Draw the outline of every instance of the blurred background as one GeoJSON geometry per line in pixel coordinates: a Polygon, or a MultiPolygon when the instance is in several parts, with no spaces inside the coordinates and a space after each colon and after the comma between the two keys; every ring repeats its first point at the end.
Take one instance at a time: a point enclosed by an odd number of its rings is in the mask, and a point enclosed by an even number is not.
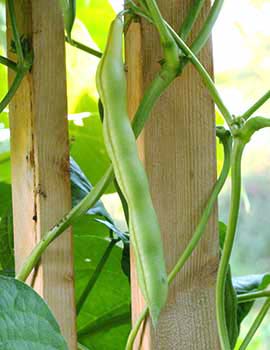
{"type": "MultiPolygon", "coordinates": [[[[226,0],[213,34],[214,52],[215,78],[220,93],[232,112],[237,115],[243,112],[270,88],[270,2],[266,0],[226,0]]],[[[270,130],[260,132],[246,149],[243,161],[243,187],[241,205],[241,213],[232,260],[232,270],[235,275],[269,272],[270,265],[270,130]]],[[[97,94],[95,86],[95,75],[98,59],[68,45],[66,49],[70,143],[71,154],[91,183],[95,184],[107,168],[109,161],[105,151],[97,106],[97,94]]],[[[77,18],[73,33],[74,38],[96,49],[103,50],[109,25],[114,16],[114,11],[121,9],[121,0],[77,0],[77,18]]],[[[129,296],[129,286],[127,281],[120,273],[120,268],[117,274],[111,267],[118,265],[120,249],[115,252],[103,278],[93,296],[95,303],[95,310],[90,307],[82,313],[80,323],[84,324],[89,317],[95,320],[113,305],[117,308],[128,308],[129,296]],[[100,296],[107,282],[111,284],[113,290],[104,295],[100,296]],[[103,302],[108,299],[108,305],[103,302]]],[[[104,230],[98,225],[94,226],[94,234],[88,234],[87,220],[75,229],[75,234],[78,239],[75,243],[77,271],[77,293],[87,271],[85,263],[92,271],[106,240],[104,230]],[[84,240],[87,234],[91,235],[92,243],[96,248],[97,257],[89,259],[83,250],[84,240]],[[100,230],[103,241],[97,240],[97,234],[100,230]],[[85,258],[83,262],[78,260],[82,254],[85,258]]],[[[10,174],[9,129],[7,110],[0,115],[0,180],[1,190],[5,188],[5,197],[10,195],[10,174]]],[[[83,342],[93,349],[118,349],[129,329],[128,321],[114,330],[110,329],[102,339],[97,332],[83,342]],[[108,347],[109,340],[113,338],[113,344],[108,347]]],[[[270,316],[265,320],[248,349],[253,350],[270,350],[270,316]]],[[[106,207],[116,220],[120,229],[124,229],[120,204],[111,185],[103,200],[106,207]]],[[[219,200],[219,219],[227,223],[229,200],[229,191],[230,185],[228,181],[219,200]]],[[[0,0],[0,54],[6,55],[7,45],[5,39],[5,20],[4,1],[0,0]]],[[[7,73],[5,68],[0,64],[0,99],[7,90],[7,73]]],[[[259,307],[258,302],[244,323],[241,330],[241,338],[245,335],[259,307]]],[[[256,115],[270,116],[270,101],[256,115]]],[[[1,199],[0,207],[6,205],[1,199]]],[[[220,124],[220,117],[216,118],[220,124]]],[[[218,164],[222,161],[219,157],[218,164]]]]}

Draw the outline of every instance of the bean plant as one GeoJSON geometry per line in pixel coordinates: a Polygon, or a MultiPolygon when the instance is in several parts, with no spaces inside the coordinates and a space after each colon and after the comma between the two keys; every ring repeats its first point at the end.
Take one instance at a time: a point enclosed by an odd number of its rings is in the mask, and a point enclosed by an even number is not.
{"type": "MultiPolygon", "coordinates": [[[[90,187],[86,195],[80,200],[75,200],[73,208],[54,227],[44,234],[42,239],[34,248],[15,277],[0,275],[0,349],[25,349],[25,343],[28,349],[45,349],[67,349],[67,345],[51,312],[45,303],[25,282],[50,244],[84,214],[90,211],[99,212],[108,219],[101,222],[111,230],[110,243],[77,303],[77,313],[79,314],[102,272],[104,266],[115,244],[122,242],[124,252],[128,254],[130,241],[134,249],[139,283],[146,305],[130,332],[125,349],[131,350],[141,325],[149,315],[155,328],[160,314],[166,303],[168,289],[196,248],[202,237],[219,195],[229,175],[231,179],[230,210],[227,225],[219,223],[220,259],[216,287],[216,317],[221,350],[234,350],[238,338],[241,323],[257,299],[264,297],[265,301],[240,347],[240,350],[247,348],[270,307],[270,294],[267,287],[270,282],[270,274],[231,278],[230,261],[238,221],[241,190],[241,162],[243,153],[252,136],[260,130],[270,126],[270,119],[256,114],[257,110],[270,98],[270,90],[241,115],[233,115],[220,96],[215,84],[197,56],[208,40],[222,7],[224,0],[215,0],[202,27],[190,45],[186,43],[205,2],[201,0],[194,0],[180,28],[175,29],[164,19],[155,0],[126,0],[124,10],[119,13],[111,24],[106,47],[103,53],[73,39],[72,34],[73,25],[76,17],[76,0],[60,0],[59,4],[63,13],[67,43],[101,59],[96,74],[97,87],[100,99],[99,108],[106,149],[112,163],[94,187],[90,187]],[[151,199],[147,176],[139,159],[136,144],[136,139],[142,131],[156,103],[172,82],[180,76],[188,64],[192,64],[199,74],[212,99],[224,120],[224,125],[216,126],[216,135],[222,145],[224,153],[223,166],[192,237],[173,268],[167,275],[165,267],[164,255],[158,219],[151,199]],[[124,33],[128,30],[131,23],[140,20],[146,21],[157,29],[163,56],[159,70],[145,91],[134,117],[131,123],[127,110],[126,77],[125,73],[122,42],[124,33]],[[100,201],[101,196],[113,181],[122,203],[129,231],[124,233],[117,229],[100,201]],[[19,309],[23,306],[28,318],[20,316],[19,309]]],[[[13,39],[10,44],[17,57],[16,62],[0,55],[0,62],[16,73],[14,80],[0,104],[0,113],[6,108],[26,75],[30,70],[34,61],[30,40],[19,32],[13,0],[7,0],[13,39]]],[[[74,191],[79,191],[76,175],[80,174],[79,182],[88,185],[87,179],[81,174],[75,162],[71,158],[71,181],[74,191]]],[[[128,275],[129,262],[123,268],[128,275]]],[[[78,349],[88,349],[83,345],[78,343],[78,349]]]]}

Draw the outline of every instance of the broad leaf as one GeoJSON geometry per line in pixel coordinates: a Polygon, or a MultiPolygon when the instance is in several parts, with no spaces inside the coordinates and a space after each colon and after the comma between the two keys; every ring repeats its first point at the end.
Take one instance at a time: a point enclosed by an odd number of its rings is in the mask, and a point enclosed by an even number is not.
{"type": "Polygon", "coordinates": [[[0,262],[2,270],[2,274],[4,274],[10,276],[14,276],[15,270],[14,255],[14,251],[13,246],[14,248],[13,239],[13,229],[12,210],[11,205],[6,213],[0,220],[0,262]]]}
{"type": "MultiPolygon", "coordinates": [[[[238,322],[238,309],[237,298],[235,290],[233,286],[230,265],[228,271],[226,278],[225,287],[225,307],[226,323],[230,341],[232,349],[235,345],[240,331],[240,325],[238,322]]],[[[227,226],[223,222],[219,222],[219,240],[220,250],[222,251],[224,244],[226,233],[227,226]]]]}
{"type": "Polygon", "coordinates": [[[106,42],[107,35],[111,21],[115,18],[115,13],[109,1],[110,0],[91,0],[90,2],[86,0],[77,0],[77,16],[85,25],[94,41],[101,50],[103,50],[105,46],[106,42]]]}
{"type": "Polygon", "coordinates": [[[38,350],[68,350],[67,344],[61,334],[60,329],[55,319],[47,305],[44,301],[32,288],[21,282],[12,278],[4,277],[0,277],[0,348],[7,350],[38,350]]]}
{"type": "MultiPolygon", "coordinates": [[[[93,187],[84,174],[79,166],[71,156],[70,159],[70,175],[72,195],[72,202],[73,206],[77,205],[92,189],[93,187]]],[[[87,213],[91,215],[99,215],[104,217],[108,219],[111,224],[112,220],[109,214],[100,200],[93,207],[89,209],[87,213]]]]}
{"type": "Polygon", "coordinates": [[[264,274],[259,274],[242,276],[233,278],[233,284],[236,291],[238,295],[241,294],[249,293],[250,292],[254,292],[266,289],[270,283],[270,276],[269,272],[264,274]]]}
{"type": "Polygon", "coordinates": [[[71,38],[71,33],[75,19],[76,15],[76,0],[59,0],[59,1],[62,11],[64,17],[64,21],[65,27],[67,34],[68,37],[71,38]]]}
{"type": "Polygon", "coordinates": [[[231,271],[230,267],[229,269],[226,280],[225,289],[225,302],[226,322],[230,341],[232,349],[233,349],[237,341],[240,331],[238,320],[238,309],[236,292],[235,291],[232,282],[231,271]]]}
{"type": "MultiPolygon", "coordinates": [[[[254,292],[266,289],[270,283],[270,274],[265,274],[255,275],[251,275],[236,277],[233,278],[233,284],[234,288],[236,291],[237,295],[246,294],[244,293],[254,292]]],[[[241,303],[238,304],[238,313],[237,311],[238,322],[239,326],[246,316],[247,316],[251,309],[254,303],[253,301],[249,302],[241,303]]]]}
{"type": "MultiPolygon", "coordinates": [[[[130,326],[130,319],[127,317],[122,318],[122,314],[126,315],[130,310],[130,288],[128,280],[122,271],[121,263],[123,248],[117,244],[113,249],[110,256],[103,269],[91,293],[86,301],[78,318],[78,329],[80,330],[90,324],[95,325],[95,332],[90,328],[89,334],[79,336],[79,342],[91,349],[98,349],[114,350],[124,349],[130,326]],[[109,321],[110,317],[119,321],[111,323],[109,321]],[[108,319],[104,324],[104,318],[108,319]]],[[[108,245],[108,232],[103,225],[97,224],[96,228],[90,227],[90,220],[89,216],[84,216],[73,226],[75,249],[75,267],[76,297],[77,301],[80,296],[106,249],[108,245]]]]}

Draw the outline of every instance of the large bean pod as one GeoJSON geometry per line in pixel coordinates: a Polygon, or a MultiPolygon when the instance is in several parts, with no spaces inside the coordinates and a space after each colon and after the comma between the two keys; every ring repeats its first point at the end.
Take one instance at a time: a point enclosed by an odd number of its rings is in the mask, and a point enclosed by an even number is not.
{"type": "Polygon", "coordinates": [[[105,144],[110,158],[112,162],[116,178],[128,204],[129,214],[129,226],[132,244],[135,252],[139,282],[141,290],[148,305],[153,323],[156,324],[161,310],[166,303],[168,287],[160,230],[156,214],[151,199],[148,181],[143,165],[139,159],[136,142],[127,111],[127,103],[126,80],[122,55],[122,44],[123,22],[118,16],[112,23],[105,51],[98,68],[97,75],[97,88],[104,107],[104,118],[103,125],[105,144]]]}

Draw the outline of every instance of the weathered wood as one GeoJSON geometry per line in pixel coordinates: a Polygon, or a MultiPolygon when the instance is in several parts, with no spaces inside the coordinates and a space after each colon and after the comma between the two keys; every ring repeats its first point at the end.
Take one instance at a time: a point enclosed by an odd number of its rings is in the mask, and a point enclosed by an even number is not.
{"type": "MultiPolygon", "coordinates": [[[[157,211],[162,230],[168,272],[172,268],[192,236],[216,178],[215,133],[214,106],[195,69],[189,64],[182,76],[177,79],[163,96],[155,107],[151,118],[139,143],[140,151],[149,176],[154,204],[157,211]]],[[[166,350],[171,349],[200,350],[219,349],[215,313],[215,283],[218,261],[217,212],[214,212],[211,218],[203,239],[191,258],[174,282],[170,289],[168,304],[162,315],[156,333],[151,327],[148,321],[136,342],[134,349],[166,350]]],[[[131,26],[126,41],[130,114],[133,115],[141,95],[159,68],[159,61],[162,55],[156,30],[143,21],[140,32],[138,24],[131,26]]],[[[177,0],[173,1],[159,0],[158,3],[163,15],[175,28],[179,27],[192,1],[188,0],[177,0]]],[[[134,258],[132,258],[132,300],[133,322],[137,319],[143,306],[143,299],[137,285],[134,258]]],[[[212,52],[210,40],[199,56],[209,73],[213,75],[212,52]]],[[[209,10],[210,1],[207,2],[195,27],[193,35],[197,32],[209,10]]]]}
{"type": "MultiPolygon", "coordinates": [[[[36,243],[48,229],[52,227],[71,207],[71,199],[69,175],[69,152],[68,137],[64,34],[62,17],[57,0],[16,0],[15,5],[20,31],[31,39],[34,51],[34,63],[32,71],[24,80],[10,106],[12,181],[16,266],[17,271],[36,243]]],[[[40,267],[28,282],[34,283],[34,288],[43,296],[50,306],[59,322],[63,333],[68,342],[70,349],[76,349],[75,306],[74,295],[73,262],[73,251],[71,230],[67,230],[59,239],[51,245],[42,258],[40,267]]],[[[11,39],[11,30],[8,24],[8,46],[11,39]]],[[[15,75],[9,71],[9,84],[15,75]]]]}

